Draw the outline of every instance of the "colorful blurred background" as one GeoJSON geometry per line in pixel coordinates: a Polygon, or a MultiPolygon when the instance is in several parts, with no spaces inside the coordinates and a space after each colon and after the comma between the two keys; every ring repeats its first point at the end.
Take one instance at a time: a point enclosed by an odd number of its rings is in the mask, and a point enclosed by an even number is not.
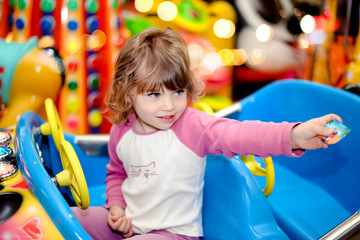
{"type": "Polygon", "coordinates": [[[188,45],[192,67],[198,77],[206,83],[206,95],[192,106],[211,112],[215,112],[227,107],[270,82],[290,78],[309,80],[356,92],[360,81],[360,42],[358,38],[359,20],[359,0],[227,0],[91,0],[0,0],[0,127],[14,125],[20,114],[27,110],[33,110],[44,116],[44,98],[51,97],[56,101],[64,131],[73,134],[108,133],[111,126],[105,111],[104,98],[113,74],[115,60],[124,43],[133,35],[153,25],[161,28],[170,27],[180,32],[188,45]]]}

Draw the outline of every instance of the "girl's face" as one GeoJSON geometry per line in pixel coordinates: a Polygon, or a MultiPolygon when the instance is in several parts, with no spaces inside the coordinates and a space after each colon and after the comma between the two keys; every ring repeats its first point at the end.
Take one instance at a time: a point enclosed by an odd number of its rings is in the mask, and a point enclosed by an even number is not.
{"type": "Polygon", "coordinates": [[[147,92],[140,94],[135,95],[133,99],[133,107],[138,117],[135,124],[135,129],[139,132],[144,132],[142,133],[151,132],[157,130],[164,130],[168,129],[172,126],[175,121],[179,119],[185,110],[187,106],[187,94],[186,89],[182,89],[175,91],[164,88],[158,92],[147,92]]]}

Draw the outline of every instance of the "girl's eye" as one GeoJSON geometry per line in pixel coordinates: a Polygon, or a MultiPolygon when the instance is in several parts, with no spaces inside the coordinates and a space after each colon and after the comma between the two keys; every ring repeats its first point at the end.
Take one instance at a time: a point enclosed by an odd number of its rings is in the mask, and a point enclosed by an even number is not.
{"type": "Polygon", "coordinates": [[[174,94],[175,96],[179,96],[183,94],[185,92],[182,88],[181,90],[177,90],[174,94]]]}
{"type": "Polygon", "coordinates": [[[149,93],[148,96],[151,97],[156,98],[160,96],[160,93],[149,93]]]}

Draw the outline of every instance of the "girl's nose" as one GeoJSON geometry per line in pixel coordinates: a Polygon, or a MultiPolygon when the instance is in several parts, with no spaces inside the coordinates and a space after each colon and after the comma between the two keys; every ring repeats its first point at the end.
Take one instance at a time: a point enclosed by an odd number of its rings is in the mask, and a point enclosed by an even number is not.
{"type": "Polygon", "coordinates": [[[172,97],[165,97],[163,100],[163,110],[170,111],[174,109],[174,104],[172,99],[170,98],[172,97]]]}

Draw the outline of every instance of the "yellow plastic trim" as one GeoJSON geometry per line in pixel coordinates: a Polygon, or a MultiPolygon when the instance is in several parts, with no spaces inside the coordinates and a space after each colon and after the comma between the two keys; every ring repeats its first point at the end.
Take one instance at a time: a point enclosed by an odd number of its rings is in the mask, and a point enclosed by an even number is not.
{"type": "Polygon", "coordinates": [[[214,111],[213,110],[210,106],[210,105],[204,102],[198,101],[197,101],[192,104],[192,107],[198,110],[203,111],[211,115],[214,115],[214,111]]]}

